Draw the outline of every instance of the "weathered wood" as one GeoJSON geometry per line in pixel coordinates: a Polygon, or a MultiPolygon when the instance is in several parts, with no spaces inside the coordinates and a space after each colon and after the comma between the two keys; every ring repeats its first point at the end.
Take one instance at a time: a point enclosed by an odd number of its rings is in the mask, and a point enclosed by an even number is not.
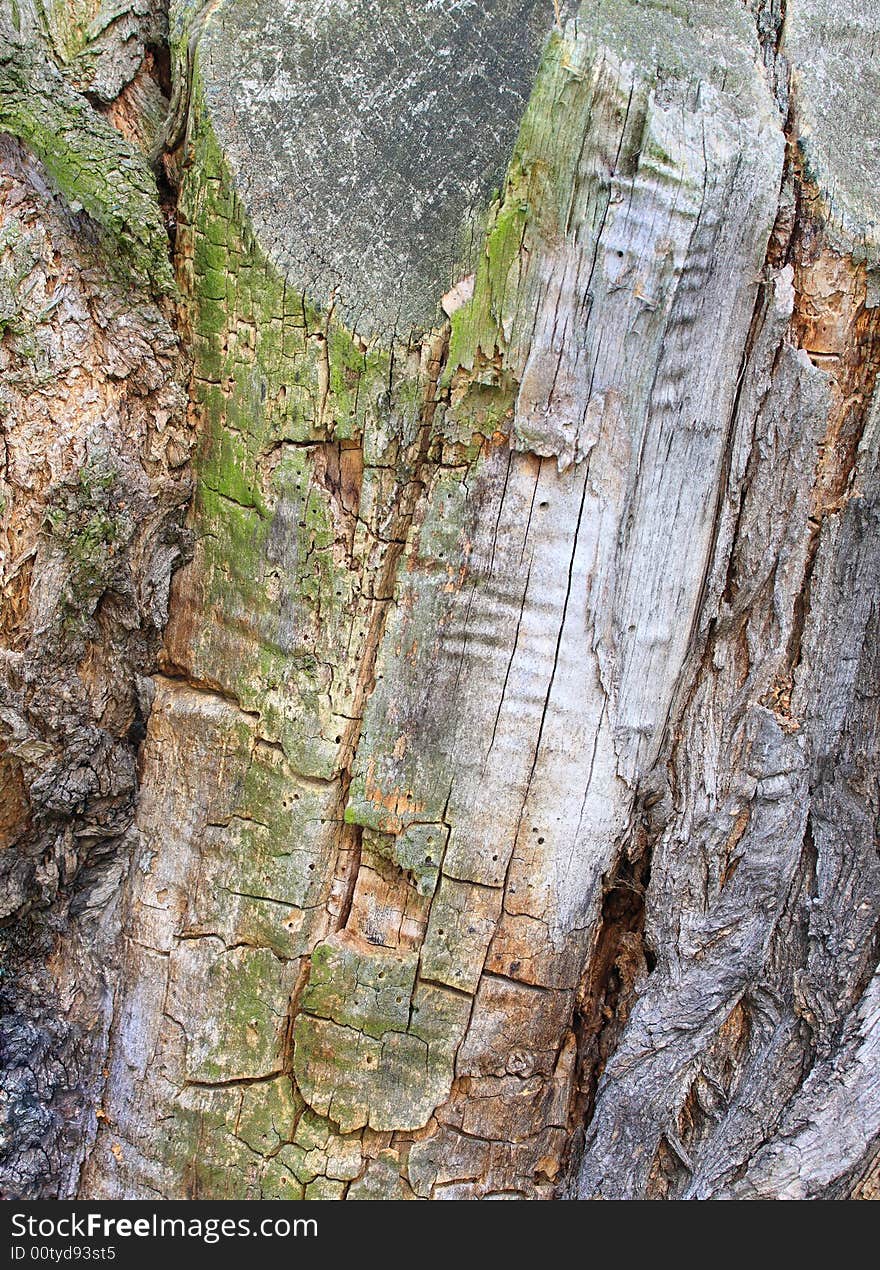
{"type": "MultiPolygon", "coordinates": [[[[133,339],[162,365],[144,389],[127,369],[108,416],[104,363],[90,351],[79,386],[16,401],[10,454],[29,437],[45,455],[52,409],[75,400],[74,425],[53,442],[62,484],[17,478],[10,530],[27,527],[9,568],[10,666],[23,658],[34,689],[9,722],[10,929],[45,932],[35,957],[15,961],[13,1045],[24,1046],[28,1014],[43,1031],[45,1121],[17,1133],[8,1174],[15,1193],[358,1198],[833,1196],[870,1193],[880,1130],[876,978],[880,867],[877,850],[878,345],[874,23],[854,0],[529,3],[179,0],[169,19],[174,82],[163,164],[176,189],[177,334],[193,359],[185,421],[172,333],[142,290],[124,334],[105,335],[109,234],[131,259],[131,219],[86,182],[78,221],[51,199],[31,151],[8,141],[9,187],[27,191],[37,224],[99,254],[81,339],[106,358],[133,339]],[[98,608],[82,607],[105,641],[47,633],[71,567],[40,518],[85,462],[99,416],[136,523],[84,571],[98,608]],[[58,796],[72,778],[46,737],[71,717],[89,722],[76,753],[125,755],[114,824],[47,889],[41,880],[48,833],[94,837],[88,803],[58,796]],[[38,1180],[34,1152],[57,1140],[51,1090],[73,1091],[81,1108],[71,1166],[38,1180]],[[50,931],[62,980],[82,986],[64,1033],[45,1030],[50,991],[37,978],[50,931]],[[179,551],[178,510],[189,477],[191,558],[174,575],[167,624],[162,590],[179,551]],[[138,393],[169,442],[154,455],[154,432],[115,424],[138,393]],[[143,747],[129,730],[136,701],[148,724],[143,747]]],[[[103,119],[32,13],[14,39],[16,74],[0,83],[0,123],[32,147],[56,182],[66,150],[46,145],[28,112],[57,76],[75,158],[94,141],[132,170],[137,200],[157,131],[144,118],[159,54],[145,4],[140,27],[116,31],[127,53],[101,54],[103,119]]],[[[36,243],[28,269],[42,278],[48,248],[36,243]]],[[[19,1089],[23,1068],[14,1049],[5,1074],[19,1089]]],[[[15,314],[29,312],[16,275],[15,314]]]]}

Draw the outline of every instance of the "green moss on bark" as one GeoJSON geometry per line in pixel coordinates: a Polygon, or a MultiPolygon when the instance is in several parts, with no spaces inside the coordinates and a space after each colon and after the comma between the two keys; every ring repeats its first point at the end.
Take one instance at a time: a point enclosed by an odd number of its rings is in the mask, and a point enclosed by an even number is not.
{"type": "Polygon", "coordinates": [[[38,155],[53,183],[74,211],[83,210],[103,229],[105,253],[110,270],[161,295],[173,292],[168,239],[161,216],[155,180],[144,157],[121,136],[89,103],[67,83],[52,63],[28,46],[6,22],[0,19],[0,129],[19,137],[38,155]]]}

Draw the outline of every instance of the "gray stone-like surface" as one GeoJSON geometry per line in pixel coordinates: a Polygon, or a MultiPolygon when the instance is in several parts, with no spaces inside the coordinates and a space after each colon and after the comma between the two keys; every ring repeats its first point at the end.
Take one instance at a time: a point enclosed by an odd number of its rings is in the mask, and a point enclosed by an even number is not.
{"type": "Polygon", "coordinates": [[[337,313],[360,330],[389,332],[438,321],[440,298],[460,276],[469,272],[481,243],[480,224],[489,198],[502,180],[554,12],[551,0],[328,0],[307,4],[294,0],[268,5],[257,0],[224,0],[205,22],[199,52],[211,119],[262,244],[294,285],[324,304],[338,288],[337,313]]]}
{"type": "Polygon", "coordinates": [[[817,184],[829,207],[833,224],[849,238],[865,241],[869,257],[876,261],[880,242],[880,231],[876,211],[876,192],[880,184],[880,139],[876,129],[877,104],[880,99],[880,13],[876,5],[860,0],[790,0],[786,11],[783,50],[791,65],[796,106],[795,119],[798,139],[806,164],[806,176],[817,184]]]}

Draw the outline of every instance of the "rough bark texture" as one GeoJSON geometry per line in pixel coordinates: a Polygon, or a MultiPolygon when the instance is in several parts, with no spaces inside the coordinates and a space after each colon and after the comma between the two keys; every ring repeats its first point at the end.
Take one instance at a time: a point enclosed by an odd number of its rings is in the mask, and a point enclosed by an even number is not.
{"type": "Polygon", "coordinates": [[[880,1136],[878,596],[880,592],[880,323],[876,21],[858,0],[584,0],[214,0],[117,4],[17,2],[0,18],[0,344],[3,475],[2,883],[4,1188],[11,1196],[352,1198],[874,1196],[880,1136]]]}

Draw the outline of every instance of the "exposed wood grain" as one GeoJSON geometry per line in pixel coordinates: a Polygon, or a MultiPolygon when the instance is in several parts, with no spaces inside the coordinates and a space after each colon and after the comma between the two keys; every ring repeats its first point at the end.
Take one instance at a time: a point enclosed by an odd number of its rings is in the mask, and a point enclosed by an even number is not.
{"type": "Polygon", "coordinates": [[[44,932],[29,961],[17,952],[5,1080],[37,1110],[12,1141],[7,1185],[17,1194],[284,1198],[811,1198],[875,1194],[880,1108],[878,1079],[878,448],[880,441],[875,20],[854,0],[490,2],[179,0],[169,15],[174,80],[163,169],[180,187],[155,191],[139,147],[155,147],[164,88],[152,11],[130,30],[126,9],[98,36],[88,85],[27,6],[0,117],[56,173],[96,145],[126,171],[154,229],[174,202],[178,310],[141,292],[125,306],[107,279],[107,234],[131,251],[130,216],[82,180],[54,200],[32,151],[6,138],[5,206],[24,226],[2,239],[13,323],[1,346],[16,420],[6,439],[4,622],[11,687],[2,752],[5,905],[15,940],[44,932]],[[67,147],[45,143],[27,109],[58,83],[57,109],[78,124],[67,147]],[[71,1160],[61,1166],[56,1103],[76,1098],[71,1160]],[[98,429],[117,475],[82,488],[98,429]],[[190,480],[189,555],[166,591],[180,552],[179,511],[190,480]],[[52,616],[75,581],[85,633],[52,616]],[[46,972],[57,974],[64,1028],[46,1025],[46,972]],[[88,272],[50,264],[61,242],[88,272]],[[193,358],[185,397],[176,337],[193,358]],[[90,550],[80,572],[69,546],[86,534],[90,550]],[[52,1148],[51,1175],[38,1176],[36,1152],[52,1148]],[[80,378],[58,375],[66,348],[80,378]],[[41,1052],[34,1084],[23,1054],[41,1052]]]}

